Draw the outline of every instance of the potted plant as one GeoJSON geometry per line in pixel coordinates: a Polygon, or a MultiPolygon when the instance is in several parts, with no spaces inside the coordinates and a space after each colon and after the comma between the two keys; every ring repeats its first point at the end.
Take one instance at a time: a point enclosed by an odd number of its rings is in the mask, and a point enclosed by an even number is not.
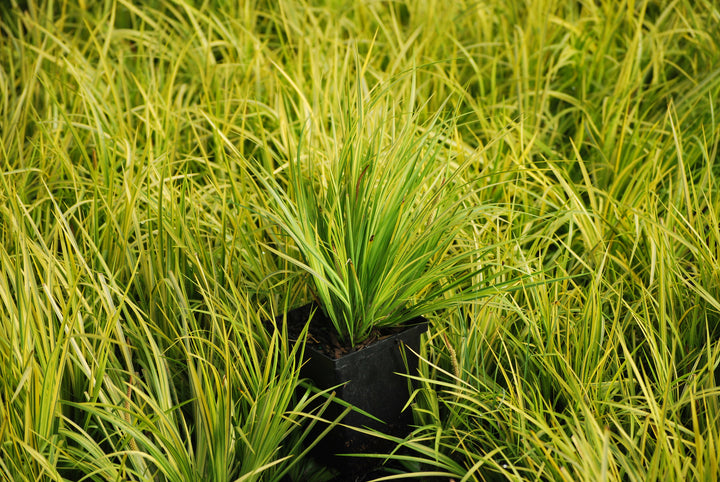
{"type": "MultiPolygon", "coordinates": [[[[406,422],[400,413],[408,399],[408,381],[397,374],[418,365],[410,350],[401,350],[405,344],[418,351],[421,335],[427,325],[422,316],[444,308],[464,298],[480,296],[495,288],[488,285],[471,285],[470,280],[479,273],[480,250],[463,242],[462,235],[480,207],[467,201],[472,189],[462,178],[463,167],[457,166],[449,146],[452,126],[442,125],[437,116],[421,127],[414,116],[397,116],[378,110],[380,103],[359,104],[357,112],[349,116],[336,153],[322,160],[299,147],[296,158],[288,163],[285,184],[261,168],[249,166],[267,205],[257,209],[293,241],[285,248],[265,247],[308,273],[315,303],[286,314],[285,322],[303,325],[311,320],[306,353],[310,354],[303,373],[323,389],[338,385],[338,397],[373,416],[354,414],[345,419],[349,426],[376,426],[378,418],[388,426],[403,426],[406,422]],[[379,382],[379,387],[363,386],[365,382],[379,382]]],[[[343,434],[344,442],[333,441],[339,451],[357,452],[363,443],[359,435],[343,434]]]]}

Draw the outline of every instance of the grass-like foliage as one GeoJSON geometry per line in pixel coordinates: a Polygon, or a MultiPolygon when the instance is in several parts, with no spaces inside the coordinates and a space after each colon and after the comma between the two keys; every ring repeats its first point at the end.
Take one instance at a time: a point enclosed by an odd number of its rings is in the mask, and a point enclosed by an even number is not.
{"type": "MultiPolygon", "coordinates": [[[[467,299],[498,292],[499,286],[488,282],[471,286],[469,281],[485,270],[482,265],[482,254],[492,248],[477,249],[462,235],[484,206],[475,205],[470,197],[477,189],[464,180],[462,171],[473,159],[458,167],[449,145],[455,133],[434,118],[424,125],[418,125],[416,117],[401,113],[383,98],[364,102],[359,94],[358,106],[335,121],[345,130],[333,133],[339,144],[326,160],[318,153],[304,151],[301,142],[296,158],[289,162],[287,189],[270,173],[250,167],[259,179],[259,186],[269,200],[268,208],[261,213],[291,238],[300,256],[266,246],[272,252],[305,270],[310,275],[317,300],[342,340],[352,345],[362,342],[377,328],[399,325],[415,317],[433,312],[467,299]]],[[[484,181],[481,177],[472,183],[476,186],[484,181]]]]}
{"type": "Polygon", "coordinates": [[[290,342],[283,326],[267,327],[284,310],[318,298],[346,338],[359,341],[370,328],[427,312],[430,323],[411,404],[416,426],[411,436],[396,441],[392,479],[577,481],[717,480],[720,469],[720,199],[718,155],[720,148],[720,8],[707,0],[453,1],[280,1],[158,0],[151,1],[9,0],[0,10],[0,481],[326,480],[333,476],[308,454],[333,395],[319,393],[298,377],[302,345],[290,342]]]}

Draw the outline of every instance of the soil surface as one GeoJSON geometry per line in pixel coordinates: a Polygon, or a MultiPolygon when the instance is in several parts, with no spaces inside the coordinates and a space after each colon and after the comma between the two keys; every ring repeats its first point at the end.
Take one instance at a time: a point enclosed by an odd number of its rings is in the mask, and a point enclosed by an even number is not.
{"type": "MultiPolygon", "coordinates": [[[[312,320],[308,330],[306,346],[324,354],[332,359],[338,359],[347,354],[361,350],[375,342],[389,337],[402,331],[406,326],[394,327],[385,327],[373,330],[368,338],[355,346],[340,341],[337,335],[336,330],[329,319],[323,314],[322,310],[313,305],[307,305],[287,313],[287,326],[290,339],[294,341],[299,339],[313,309],[312,320]]],[[[278,323],[283,319],[279,316],[278,323]]]]}

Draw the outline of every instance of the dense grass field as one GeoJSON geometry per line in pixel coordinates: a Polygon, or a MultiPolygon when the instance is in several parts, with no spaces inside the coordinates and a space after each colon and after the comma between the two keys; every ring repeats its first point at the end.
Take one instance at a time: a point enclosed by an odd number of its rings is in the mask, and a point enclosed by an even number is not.
{"type": "Polygon", "coordinates": [[[314,188],[322,191],[330,162],[343,146],[343,128],[361,114],[370,123],[386,120],[388,139],[401,130],[424,136],[432,118],[445,127],[430,134],[444,163],[463,167],[464,205],[476,207],[447,251],[482,247],[481,271],[470,284],[500,283],[477,299],[448,294],[447,308],[431,313],[412,402],[416,430],[398,443],[389,477],[436,480],[649,481],[718,480],[720,472],[720,73],[720,5],[711,0],[543,0],[539,1],[459,0],[286,0],[12,1],[0,13],[0,474],[1,480],[183,481],[326,480],[333,476],[308,455],[323,413],[312,400],[335,403],[300,378],[293,345],[282,328],[268,332],[262,323],[312,298],[307,274],[276,252],[294,253],[295,247],[258,209],[272,209],[254,173],[261,169],[287,184],[289,161],[314,162],[314,188]]]}

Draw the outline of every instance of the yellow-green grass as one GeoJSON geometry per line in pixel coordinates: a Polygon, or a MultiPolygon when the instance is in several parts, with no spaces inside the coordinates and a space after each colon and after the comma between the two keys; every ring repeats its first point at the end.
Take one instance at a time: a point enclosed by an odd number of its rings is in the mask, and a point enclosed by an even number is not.
{"type": "Polygon", "coordinates": [[[335,403],[300,379],[293,346],[282,329],[268,331],[264,321],[311,299],[310,280],[303,270],[275,252],[294,253],[296,248],[284,232],[247,205],[272,210],[272,199],[257,183],[256,172],[271,172],[280,187],[291,183],[291,159],[307,170],[310,157],[329,170],[353,118],[346,115],[353,102],[382,98],[381,112],[395,112],[419,138],[433,117],[454,126],[441,147],[463,170],[464,206],[486,208],[467,220],[447,254],[462,248],[484,253],[474,277],[458,288],[522,279],[525,287],[473,299],[448,291],[446,307],[433,313],[411,406],[417,427],[410,437],[399,441],[393,477],[437,476],[439,480],[717,480],[719,471],[720,285],[720,230],[717,153],[720,134],[716,113],[720,91],[720,7],[712,1],[350,1],[60,1],[13,1],[0,14],[0,475],[5,480],[317,480],[330,476],[308,456],[312,425],[324,425],[314,399],[335,403]]]}

